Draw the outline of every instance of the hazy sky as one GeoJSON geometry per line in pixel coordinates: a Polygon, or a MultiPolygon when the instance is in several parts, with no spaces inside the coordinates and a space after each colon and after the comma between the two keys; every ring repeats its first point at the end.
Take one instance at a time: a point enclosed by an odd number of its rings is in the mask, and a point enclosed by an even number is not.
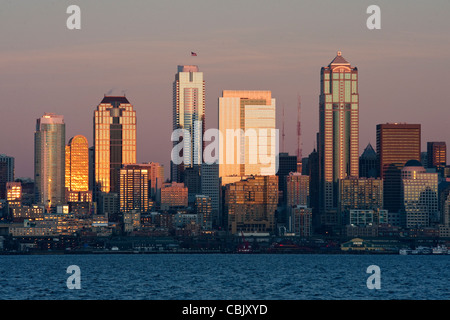
{"type": "Polygon", "coordinates": [[[450,0],[421,1],[405,0],[388,1],[284,0],[273,1],[257,0],[204,0],[124,1],[0,0],[0,152],[16,157],[16,177],[33,177],[34,135],[36,119],[48,112],[65,115],[66,141],[77,134],[85,135],[92,146],[93,112],[105,93],[125,94],[138,114],[138,162],[159,162],[165,165],[168,178],[171,146],[170,136],[172,129],[172,85],[178,64],[196,64],[203,71],[206,84],[206,127],[217,127],[218,98],[223,90],[271,90],[278,107],[278,125],[281,130],[283,104],[285,109],[286,151],[296,155],[297,94],[302,95],[302,125],[303,155],[307,156],[313,149],[318,128],[318,108],[320,68],[329,64],[339,49],[347,60],[359,69],[360,117],[360,154],[369,141],[376,147],[375,132],[377,123],[402,122],[422,124],[422,150],[426,149],[426,141],[450,141],[450,115],[448,97],[450,58],[450,0]],[[366,27],[367,7],[374,4],[381,7],[381,30],[370,30],[366,27]],[[81,30],[68,30],[66,9],[71,3],[81,7],[81,30]],[[198,52],[198,57],[190,57],[190,51],[198,52]]]}

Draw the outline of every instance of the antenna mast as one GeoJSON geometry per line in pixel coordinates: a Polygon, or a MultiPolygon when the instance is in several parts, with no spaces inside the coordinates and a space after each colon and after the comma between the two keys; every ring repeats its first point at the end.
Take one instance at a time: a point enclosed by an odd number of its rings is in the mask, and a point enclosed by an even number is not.
{"type": "Polygon", "coordinates": [[[298,106],[297,125],[297,171],[301,173],[302,167],[302,150],[301,131],[301,98],[299,94],[298,96],[298,106]]]}
{"type": "Polygon", "coordinates": [[[284,111],[285,107],[283,102],[282,111],[282,152],[285,152],[285,124],[284,111]]]}

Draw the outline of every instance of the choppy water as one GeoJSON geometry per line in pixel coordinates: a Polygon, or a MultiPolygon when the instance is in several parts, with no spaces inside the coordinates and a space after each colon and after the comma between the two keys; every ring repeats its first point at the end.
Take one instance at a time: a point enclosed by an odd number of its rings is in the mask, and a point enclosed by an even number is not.
{"type": "Polygon", "coordinates": [[[347,255],[280,255],[174,254],[144,254],[136,255],[107,254],[103,255],[56,255],[0,256],[0,299],[30,300],[99,300],[302,300],[328,299],[326,300],[418,299],[441,300],[450,298],[450,256],[347,255]],[[368,289],[366,282],[370,274],[365,272],[370,265],[380,266],[381,276],[381,289],[368,289]],[[81,270],[80,279],[81,289],[68,289],[66,281],[71,275],[66,272],[69,265],[77,265],[81,270]]]}

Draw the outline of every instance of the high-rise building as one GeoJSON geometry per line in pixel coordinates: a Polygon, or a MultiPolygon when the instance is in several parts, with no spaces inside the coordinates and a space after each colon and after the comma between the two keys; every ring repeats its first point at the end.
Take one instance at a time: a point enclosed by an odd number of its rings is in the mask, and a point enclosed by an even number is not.
{"type": "Polygon", "coordinates": [[[338,52],[336,56],[327,67],[321,67],[321,79],[319,103],[319,128],[318,147],[320,171],[320,213],[322,223],[331,227],[338,224],[337,208],[338,204],[338,181],[348,176],[359,176],[359,104],[358,81],[358,69],[354,67],[338,52]]]}
{"type": "Polygon", "coordinates": [[[435,168],[438,170],[443,170],[446,166],[446,157],[447,159],[446,150],[446,143],[444,142],[428,142],[427,145],[427,167],[430,168],[435,168]]]}
{"type": "Polygon", "coordinates": [[[94,171],[95,197],[100,192],[108,193],[109,192],[119,193],[119,171],[123,164],[129,164],[136,163],[136,112],[133,107],[125,96],[105,96],[94,112],[94,158],[95,166],[94,171]]]}
{"type": "MultiPolygon", "coordinates": [[[[178,66],[178,70],[173,85],[173,130],[183,129],[189,136],[183,136],[182,151],[178,155],[181,159],[180,163],[174,162],[172,157],[171,168],[171,180],[174,182],[184,182],[183,173],[185,168],[197,167],[201,165],[204,147],[203,140],[203,135],[205,131],[205,82],[203,78],[203,72],[200,72],[198,66],[192,65],[178,66]]],[[[179,144],[180,140],[173,141],[173,147],[179,144]]]]}
{"type": "Polygon", "coordinates": [[[289,208],[288,221],[287,225],[288,227],[288,231],[294,234],[303,238],[306,237],[310,237],[312,234],[312,209],[304,205],[297,205],[289,208]]]}
{"type": "Polygon", "coordinates": [[[188,207],[188,190],[183,183],[171,182],[173,183],[163,183],[161,190],[161,209],[166,210],[175,209],[181,207],[188,207]]]}
{"type": "Polygon", "coordinates": [[[359,175],[360,177],[371,178],[377,178],[378,176],[378,166],[377,155],[371,144],[369,143],[362,154],[359,159],[359,175]]]}
{"type": "Polygon", "coordinates": [[[287,191],[286,198],[287,206],[290,207],[294,206],[301,205],[309,207],[310,205],[310,180],[309,176],[296,172],[292,172],[285,178],[287,179],[286,184],[286,193],[287,191]]]}
{"type": "Polygon", "coordinates": [[[277,209],[278,197],[278,176],[252,176],[233,183],[227,184],[225,188],[224,211],[227,216],[228,231],[234,234],[242,232],[253,232],[266,233],[275,232],[275,228],[276,222],[275,217],[275,213],[277,209]]]}
{"type": "Polygon", "coordinates": [[[349,223],[349,214],[351,210],[372,210],[376,212],[383,208],[383,182],[381,179],[369,178],[347,177],[347,178],[340,180],[339,189],[339,211],[342,224],[345,225],[349,223]]]}
{"type": "Polygon", "coordinates": [[[219,100],[219,177],[234,176],[265,175],[275,175],[277,171],[278,140],[276,126],[276,116],[275,101],[272,97],[271,91],[235,91],[225,90],[219,100]]]}
{"type": "Polygon", "coordinates": [[[35,188],[35,201],[48,209],[65,203],[65,125],[63,116],[50,113],[45,113],[42,117],[37,119],[35,135],[35,149],[34,166],[35,188]]]}
{"type": "Polygon", "coordinates": [[[66,199],[67,202],[92,202],[92,193],[89,189],[89,148],[87,138],[81,135],[77,135],[71,138],[65,148],[65,177],[66,199]]]}
{"type": "Polygon", "coordinates": [[[132,164],[122,165],[124,166],[120,170],[120,190],[119,194],[120,204],[120,212],[125,213],[134,212],[146,213],[149,209],[149,169],[144,166],[132,164]]]}
{"type": "Polygon", "coordinates": [[[212,215],[211,198],[207,196],[203,195],[196,195],[194,204],[195,210],[195,212],[198,216],[199,221],[201,221],[201,225],[202,229],[207,230],[211,230],[213,225],[212,222],[212,215]]]}
{"type": "Polygon", "coordinates": [[[405,215],[405,228],[428,227],[433,223],[437,224],[439,221],[439,215],[438,210],[439,205],[438,196],[438,173],[434,173],[426,172],[426,170],[418,160],[411,160],[406,163],[402,169],[401,175],[402,179],[403,203],[405,215]]]}
{"type": "Polygon", "coordinates": [[[293,156],[286,153],[279,153],[277,159],[278,162],[276,175],[279,177],[279,197],[280,195],[279,203],[286,204],[287,196],[286,184],[287,182],[286,180],[290,173],[297,172],[298,164],[304,164],[300,161],[297,161],[297,156],[293,156]]]}
{"type": "Polygon", "coordinates": [[[6,183],[9,182],[14,181],[14,174],[15,170],[14,161],[14,157],[11,157],[4,154],[0,154],[0,199],[6,199],[6,183]]]}
{"type": "Polygon", "coordinates": [[[220,193],[219,166],[217,163],[208,164],[203,162],[201,170],[202,173],[201,178],[201,194],[206,196],[211,199],[211,215],[212,225],[216,227],[222,226],[222,221],[220,203],[220,193]]]}
{"type": "Polygon", "coordinates": [[[399,212],[403,206],[402,200],[401,179],[401,170],[408,160],[416,160],[420,162],[421,158],[421,124],[391,123],[386,124],[378,124],[376,132],[377,146],[377,153],[379,164],[379,175],[383,180],[384,202],[384,208],[390,212],[399,212]]]}

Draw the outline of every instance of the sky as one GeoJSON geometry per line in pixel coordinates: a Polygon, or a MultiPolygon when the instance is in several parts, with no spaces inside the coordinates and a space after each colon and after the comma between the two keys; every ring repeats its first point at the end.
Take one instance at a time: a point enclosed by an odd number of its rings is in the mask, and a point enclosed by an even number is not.
{"type": "Polygon", "coordinates": [[[284,107],[285,151],[295,155],[297,151],[297,95],[302,97],[302,154],[307,157],[315,145],[319,114],[320,68],[329,64],[339,51],[359,72],[360,116],[360,154],[369,143],[376,147],[376,124],[391,122],[420,123],[422,127],[422,150],[426,151],[426,141],[444,141],[449,144],[450,106],[447,98],[450,51],[450,2],[446,0],[421,1],[413,0],[381,1],[351,0],[274,0],[167,0],[163,1],[135,0],[124,1],[102,0],[67,1],[63,0],[0,0],[0,153],[15,157],[16,177],[33,177],[34,149],[34,133],[37,119],[47,112],[64,115],[66,126],[66,142],[75,135],[83,134],[93,146],[93,113],[105,94],[126,95],[137,112],[137,162],[162,162],[169,177],[172,124],[172,86],[178,65],[196,64],[203,73],[206,84],[206,128],[217,128],[218,99],[224,90],[271,90],[277,105],[277,126],[281,130],[283,121],[282,112],[284,107]],[[69,5],[78,5],[81,10],[81,30],[69,30],[65,24],[69,16],[66,12],[69,5]],[[370,5],[379,5],[381,12],[381,30],[369,30],[365,22],[372,15],[366,11],[370,5]],[[196,58],[189,54],[196,51],[196,58]]]}

